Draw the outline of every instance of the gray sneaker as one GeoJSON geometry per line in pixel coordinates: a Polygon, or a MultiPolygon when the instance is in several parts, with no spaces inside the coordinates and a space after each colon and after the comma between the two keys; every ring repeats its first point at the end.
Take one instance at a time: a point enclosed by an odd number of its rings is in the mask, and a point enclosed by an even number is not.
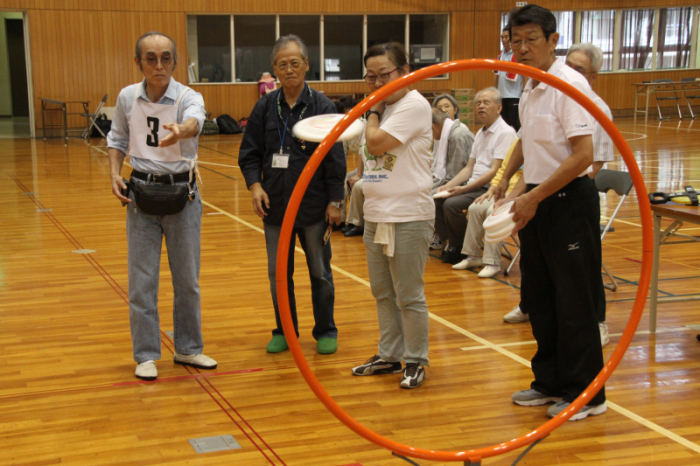
{"type": "MultiPolygon", "coordinates": [[[[605,402],[601,404],[597,405],[587,405],[582,408],[575,414],[569,418],[569,421],[576,421],[585,419],[588,415],[600,415],[607,411],[607,406],[605,402]]],[[[569,407],[570,402],[560,401],[549,408],[547,412],[548,416],[552,418],[556,416],[569,407]]]]}
{"type": "Polygon", "coordinates": [[[358,376],[378,375],[387,374],[399,373],[403,371],[401,362],[392,362],[384,361],[378,354],[369,359],[362,365],[353,368],[352,371],[353,375],[358,376]]]}
{"type": "Polygon", "coordinates": [[[561,401],[562,397],[554,397],[545,395],[533,389],[532,389],[515,392],[511,397],[513,402],[521,406],[537,406],[549,403],[556,403],[561,401]]]}

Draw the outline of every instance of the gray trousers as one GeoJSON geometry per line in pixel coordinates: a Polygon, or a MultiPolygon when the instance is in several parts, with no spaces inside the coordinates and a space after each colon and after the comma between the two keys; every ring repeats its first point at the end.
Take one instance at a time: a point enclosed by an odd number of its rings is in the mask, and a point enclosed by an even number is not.
{"type": "Polygon", "coordinates": [[[371,291],[376,300],[380,335],[378,346],[378,353],[385,361],[396,362],[403,360],[407,363],[419,363],[425,366],[429,366],[428,351],[429,314],[425,297],[423,275],[428,253],[428,247],[434,230],[432,220],[395,223],[395,249],[393,258],[383,254],[383,245],[374,243],[377,223],[366,221],[363,239],[366,249],[371,291]]]}
{"type": "Polygon", "coordinates": [[[195,200],[187,203],[181,213],[165,216],[144,215],[135,205],[134,196],[132,191],[129,196],[133,201],[127,205],[127,230],[130,322],[134,359],[137,363],[161,359],[161,348],[158,305],[159,273],[163,236],[165,238],[174,292],[173,314],[175,349],[178,353],[188,355],[202,353],[203,345],[201,326],[200,291],[198,281],[200,266],[200,243],[202,204],[198,191],[195,200]]]}
{"type": "Polygon", "coordinates": [[[362,180],[358,180],[353,186],[351,193],[350,201],[347,219],[348,223],[358,226],[364,225],[364,197],[362,187],[362,180]]]}
{"type": "MultiPolygon", "coordinates": [[[[493,211],[494,202],[493,198],[490,200],[485,200],[479,204],[473,203],[468,207],[468,222],[463,247],[461,252],[471,257],[482,257],[482,252],[480,247],[485,235],[483,224],[486,219],[493,211]]],[[[483,259],[483,263],[489,265],[500,266],[501,262],[501,250],[503,246],[503,241],[492,244],[484,241],[483,259]]]]}

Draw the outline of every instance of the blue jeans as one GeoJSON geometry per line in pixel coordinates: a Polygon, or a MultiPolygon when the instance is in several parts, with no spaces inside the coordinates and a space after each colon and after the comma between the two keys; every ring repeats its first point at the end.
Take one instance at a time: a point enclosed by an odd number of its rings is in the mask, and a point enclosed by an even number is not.
{"type": "Polygon", "coordinates": [[[434,220],[395,223],[395,248],[393,257],[386,256],[383,252],[383,245],[374,243],[377,223],[365,221],[363,241],[365,245],[371,289],[372,293],[376,300],[380,336],[378,344],[378,355],[386,361],[393,362],[419,363],[425,366],[429,366],[428,351],[429,314],[424,292],[424,284],[423,275],[427,258],[430,240],[434,232],[434,220]]]}
{"type": "Polygon", "coordinates": [[[127,205],[127,231],[130,321],[134,360],[139,363],[149,360],[158,360],[161,356],[161,348],[158,307],[159,271],[163,238],[165,238],[174,291],[173,314],[175,349],[178,353],[188,355],[202,353],[203,345],[201,330],[200,296],[198,280],[200,268],[200,242],[202,203],[198,192],[195,200],[187,203],[184,209],[176,215],[158,216],[145,214],[136,207],[132,191],[129,196],[132,202],[127,205]]]}
{"type": "MultiPolygon", "coordinates": [[[[305,253],[306,260],[310,276],[313,310],[315,325],[311,335],[317,340],[324,337],[337,338],[337,330],[334,320],[334,286],[330,261],[332,256],[331,251],[330,240],[324,247],[322,240],[327,227],[325,222],[321,221],[310,226],[295,228],[292,233],[289,253],[287,278],[288,284],[288,292],[291,314],[297,336],[299,335],[293,279],[295,239],[298,235],[300,244],[305,253]]],[[[264,228],[268,260],[268,271],[277,327],[272,331],[273,335],[284,335],[278,307],[276,283],[276,261],[281,229],[281,225],[271,225],[264,222],[264,228]]]]}

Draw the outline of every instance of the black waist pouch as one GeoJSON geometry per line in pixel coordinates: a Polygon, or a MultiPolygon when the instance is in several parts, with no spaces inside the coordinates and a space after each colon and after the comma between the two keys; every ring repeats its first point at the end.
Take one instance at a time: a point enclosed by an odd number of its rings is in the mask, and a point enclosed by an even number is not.
{"type": "Polygon", "coordinates": [[[130,184],[130,188],[134,193],[136,205],[143,213],[151,215],[161,216],[177,214],[183,210],[188,200],[194,200],[194,191],[190,189],[189,184],[173,184],[169,185],[136,183],[132,181],[130,184]]]}

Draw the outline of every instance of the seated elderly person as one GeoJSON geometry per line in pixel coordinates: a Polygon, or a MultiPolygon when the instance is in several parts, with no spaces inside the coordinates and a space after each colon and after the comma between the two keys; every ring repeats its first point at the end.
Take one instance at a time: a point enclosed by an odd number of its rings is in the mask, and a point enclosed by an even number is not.
{"type": "Polygon", "coordinates": [[[432,193],[436,192],[439,187],[444,185],[451,180],[467,165],[475,138],[467,126],[457,120],[450,119],[448,113],[436,108],[432,108],[432,132],[434,140],[433,153],[433,184],[432,193]]]}
{"type": "MultiPolygon", "coordinates": [[[[354,236],[362,234],[362,229],[358,230],[354,228],[355,226],[346,215],[346,202],[348,194],[348,189],[352,189],[352,184],[362,177],[362,172],[359,166],[361,163],[361,157],[359,157],[359,148],[362,135],[350,140],[343,141],[343,147],[347,166],[349,156],[352,155],[359,161],[358,168],[352,170],[347,173],[345,179],[345,197],[341,204],[341,223],[345,225],[342,229],[344,234],[353,229],[354,233],[346,236],[354,236]]],[[[351,96],[342,96],[335,105],[338,113],[343,114],[349,113],[356,104],[355,99],[351,96]]]]}
{"type": "MultiPolygon", "coordinates": [[[[432,128],[434,141],[433,146],[433,183],[432,194],[436,192],[438,188],[448,182],[462,169],[466,166],[471,153],[474,137],[468,127],[459,121],[459,109],[458,104],[454,98],[446,93],[434,99],[433,104],[433,123],[432,128]],[[447,117],[443,118],[437,111],[442,111],[447,117]]],[[[440,250],[444,248],[444,243],[436,232],[431,242],[430,248],[440,250]]]]}
{"type": "Polygon", "coordinates": [[[449,182],[438,188],[438,192],[448,191],[447,197],[435,199],[436,211],[435,229],[441,239],[446,238],[450,240],[441,257],[444,262],[455,265],[466,258],[461,252],[467,227],[467,220],[464,213],[476,199],[487,192],[490,183],[499,169],[512,143],[516,138],[515,131],[500,117],[501,99],[499,91],[492,86],[477,93],[475,100],[476,115],[484,125],[477,133],[468,164],[449,182]]]}
{"type": "MultiPolygon", "coordinates": [[[[501,260],[501,250],[503,246],[503,241],[496,243],[483,242],[483,257],[481,246],[485,233],[483,226],[485,219],[493,212],[495,202],[493,198],[493,193],[501,178],[518,140],[516,137],[510,148],[504,162],[491,182],[491,186],[485,194],[475,200],[468,208],[468,222],[462,252],[467,258],[452,267],[456,270],[472,269],[483,265],[484,267],[478,274],[478,278],[492,278],[500,272],[501,260]]],[[[523,182],[518,182],[522,174],[522,168],[511,178],[506,202],[522,193],[527,186],[523,182]]]]}

